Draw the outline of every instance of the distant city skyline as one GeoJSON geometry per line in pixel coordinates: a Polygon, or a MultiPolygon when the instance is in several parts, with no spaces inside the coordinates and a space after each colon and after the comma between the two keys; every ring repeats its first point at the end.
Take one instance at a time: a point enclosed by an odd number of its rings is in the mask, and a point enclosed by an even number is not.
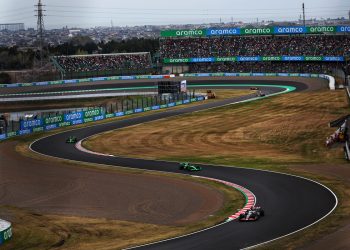
{"type": "MultiPolygon", "coordinates": [[[[320,0],[309,0],[281,1],[273,0],[265,1],[253,0],[249,1],[215,0],[190,1],[180,0],[175,1],[153,0],[146,1],[138,0],[121,1],[109,0],[102,0],[98,1],[92,0],[77,0],[73,1],[63,0],[41,0],[44,5],[45,13],[44,21],[46,29],[61,28],[65,26],[72,27],[86,28],[100,26],[125,26],[148,25],[187,24],[215,23],[224,22],[253,22],[265,20],[284,21],[298,20],[302,13],[302,3],[305,2],[306,14],[306,19],[314,18],[321,19],[344,17],[349,19],[350,4],[348,0],[336,0],[332,1],[320,0]]],[[[24,23],[27,28],[36,27],[35,6],[39,2],[36,0],[29,1],[17,0],[0,0],[0,23],[24,23]]]]}

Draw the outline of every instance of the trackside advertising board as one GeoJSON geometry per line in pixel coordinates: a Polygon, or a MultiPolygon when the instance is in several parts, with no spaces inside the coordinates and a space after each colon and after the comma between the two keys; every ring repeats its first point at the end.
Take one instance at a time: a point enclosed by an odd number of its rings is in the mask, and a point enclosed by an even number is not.
{"type": "Polygon", "coordinates": [[[163,109],[193,102],[205,100],[203,96],[198,97],[181,101],[164,104],[157,106],[141,108],[130,110],[123,112],[118,112],[109,114],[105,114],[102,109],[99,108],[65,114],[56,116],[46,117],[39,119],[26,120],[21,122],[21,129],[18,131],[12,132],[5,134],[0,134],[0,141],[5,140],[12,137],[17,136],[29,134],[36,132],[48,131],[63,127],[70,126],[108,119],[109,118],[118,117],[155,110],[163,109]]]}
{"type": "Polygon", "coordinates": [[[8,222],[3,220],[0,220],[0,245],[4,244],[4,243],[12,238],[12,230],[11,223],[8,222]]]}
{"type": "Polygon", "coordinates": [[[166,58],[162,61],[166,64],[187,63],[193,63],[214,62],[246,62],[269,61],[282,61],[287,62],[310,61],[334,62],[344,62],[345,58],[342,56],[234,56],[230,57],[219,57],[197,58],[166,58]]]}
{"type": "Polygon", "coordinates": [[[161,36],[164,37],[202,37],[207,35],[205,29],[199,29],[195,30],[169,30],[161,31],[161,36]]]}
{"type": "Polygon", "coordinates": [[[187,30],[167,30],[161,31],[160,37],[197,37],[224,36],[247,35],[272,35],[295,34],[312,34],[335,33],[350,33],[350,26],[274,26],[268,27],[260,27],[238,28],[234,27],[222,28],[197,29],[187,30]]]}

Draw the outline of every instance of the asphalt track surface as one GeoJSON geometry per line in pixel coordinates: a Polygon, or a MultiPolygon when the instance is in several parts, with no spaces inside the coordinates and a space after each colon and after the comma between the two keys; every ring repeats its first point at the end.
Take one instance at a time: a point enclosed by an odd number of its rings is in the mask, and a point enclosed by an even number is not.
{"type": "MultiPolygon", "coordinates": [[[[338,201],[331,191],[316,183],[302,178],[270,172],[233,167],[214,166],[202,164],[203,171],[194,173],[197,175],[219,179],[235,183],[248,189],[256,195],[258,205],[262,206],[265,211],[265,216],[256,222],[248,223],[242,223],[234,221],[194,234],[140,247],[144,249],[241,249],[256,245],[291,233],[308,226],[322,218],[335,208],[338,201]]],[[[43,154],[61,158],[85,162],[124,167],[179,173],[183,173],[178,168],[178,163],[172,162],[146,160],[123,157],[102,156],[90,154],[77,150],[74,145],[66,144],[65,140],[68,136],[73,135],[81,139],[106,131],[130,126],[160,119],[207,109],[251,98],[251,96],[245,96],[216,102],[208,103],[199,106],[154,113],[145,116],[132,118],[84,128],[68,131],[40,139],[31,145],[32,150],[43,154]]],[[[259,81],[260,84],[294,85],[298,91],[307,89],[307,85],[300,83],[274,82],[259,81]]],[[[282,89],[274,87],[268,87],[263,90],[269,93],[274,93],[282,91],[282,89]]],[[[232,81],[219,81],[218,83],[232,83],[232,81]]],[[[205,80],[199,83],[206,84],[205,80]]],[[[211,80],[210,84],[216,83],[211,80]]]]}
{"type": "MultiPolygon", "coordinates": [[[[75,94],[73,95],[86,94],[120,92],[124,92],[133,91],[133,87],[138,87],[137,91],[140,92],[146,91],[144,92],[154,91],[157,87],[156,80],[152,81],[144,82],[138,82],[136,83],[131,81],[127,82],[121,82],[116,81],[109,83],[101,82],[92,83],[89,85],[81,84],[54,85],[46,87],[32,87],[28,88],[26,87],[13,89],[11,88],[7,88],[0,89],[0,97],[12,98],[21,97],[49,96],[64,95],[68,95],[75,94]],[[142,87],[143,89],[138,88],[142,87]]],[[[243,84],[251,85],[264,83],[265,84],[276,84],[276,81],[270,80],[243,80],[221,80],[220,83],[243,84]]],[[[294,81],[283,81],[284,84],[287,85],[297,86],[301,90],[308,88],[305,84],[294,81]]],[[[192,84],[211,84],[214,82],[210,80],[194,80],[190,79],[192,80],[188,80],[189,86],[192,84]]],[[[168,79],[163,79],[164,82],[168,79]]]]}

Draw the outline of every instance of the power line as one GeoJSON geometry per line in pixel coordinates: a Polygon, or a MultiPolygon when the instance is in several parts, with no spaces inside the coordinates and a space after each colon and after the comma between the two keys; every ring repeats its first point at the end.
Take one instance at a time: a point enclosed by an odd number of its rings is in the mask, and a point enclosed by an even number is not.
{"type": "Polygon", "coordinates": [[[0,13],[4,13],[9,14],[7,13],[15,12],[17,14],[19,10],[28,10],[32,11],[32,7],[25,7],[21,8],[17,8],[13,10],[0,11],[0,13]]]}
{"type": "Polygon", "coordinates": [[[33,13],[33,10],[29,11],[18,12],[15,14],[13,14],[5,16],[0,16],[0,19],[2,19],[16,16],[21,15],[32,13],[31,14],[33,13]]]}
{"type": "MultiPolygon", "coordinates": [[[[129,15],[134,15],[132,14],[138,15],[142,14],[143,15],[150,15],[155,16],[153,15],[166,16],[195,16],[193,15],[200,16],[216,15],[225,16],[232,16],[232,13],[202,13],[173,13],[175,12],[170,13],[166,13],[140,12],[120,12],[100,11],[84,11],[79,14],[108,14],[129,15]]],[[[247,14],[256,15],[269,15],[273,14],[292,13],[288,10],[284,11],[286,12],[274,12],[264,13],[254,12],[243,14],[235,14],[235,16],[246,16],[247,14]]],[[[48,12],[53,13],[76,13],[76,11],[68,10],[52,10],[48,9],[48,12]]],[[[306,13],[311,14],[320,13],[318,12],[312,11],[308,11],[306,13]]],[[[327,13],[334,12],[340,12],[338,11],[326,11],[327,13]]]]}
{"type": "MultiPolygon", "coordinates": [[[[61,5],[47,5],[47,7],[64,8],[68,8],[89,9],[105,9],[109,10],[113,9],[120,10],[131,10],[135,11],[139,10],[143,11],[148,10],[160,11],[159,10],[165,11],[163,10],[169,11],[169,7],[168,9],[156,8],[123,8],[109,7],[105,7],[81,6],[61,5]]],[[[251,8],[239,9],[226,9],[228,8],[222,9],[217,9],[213,8],[209,9],[190,9],[192,8],[181,9],[171,8],[171,11],[181,10],[182,11],[201,11],[205,12],[213,10],[216,11],[249,11],[253,10],[251,8]]],[[[341,5],[337,6],[333,6],[325,7],[327,6],[321,7],[310,7],[310,9],[327,9],[337,8],[341,9],[348,8],[350,7],[350,5],[345,6],[341,5]]],[[[260,9],[253,9],[256,10],[266,10],[270,11],[271,10],[289,10],[293,9],[295,10],[299,10],[299,8],[262,8],[260,9]]]]}

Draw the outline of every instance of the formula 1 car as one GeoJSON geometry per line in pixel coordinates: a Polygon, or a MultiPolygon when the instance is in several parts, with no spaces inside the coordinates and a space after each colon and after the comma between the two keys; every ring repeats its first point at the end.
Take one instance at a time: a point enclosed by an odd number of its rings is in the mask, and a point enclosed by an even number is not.
{"type": "Polygon", "coordinates": [[[70,136],[66,139],[66,143],[76,143],[77,142],[77,138],[73,136],[70,136]]]}
{"type": "Polygon", "coordinates": [[[244,213],[240,214],[239,216],[239,220],[240,222],[249,221],[255,221],[259,219],[259,218],[264,216],[264,210],[260,207],[252,207],[244,213]]]}
{"type": "Polygon", "coordinates": [[[251,87],[250,90],[259,90],[259,88],[257,87],[251,87]]]}
{"type": "Polygon", "coordinates": [[[194,171],[198,171],[202,170],[202,168],[198,166],[196,166],[188,162],[183,162],[181,163],[180,164],[180,165],[179,169],[181,170],[194,171]]]}
{"type": "Polygon", "coordinates": [[[258,97],[264,97],[265,95],[265,93],[261,91],[258,91],[256,95],[258,97]]]}

